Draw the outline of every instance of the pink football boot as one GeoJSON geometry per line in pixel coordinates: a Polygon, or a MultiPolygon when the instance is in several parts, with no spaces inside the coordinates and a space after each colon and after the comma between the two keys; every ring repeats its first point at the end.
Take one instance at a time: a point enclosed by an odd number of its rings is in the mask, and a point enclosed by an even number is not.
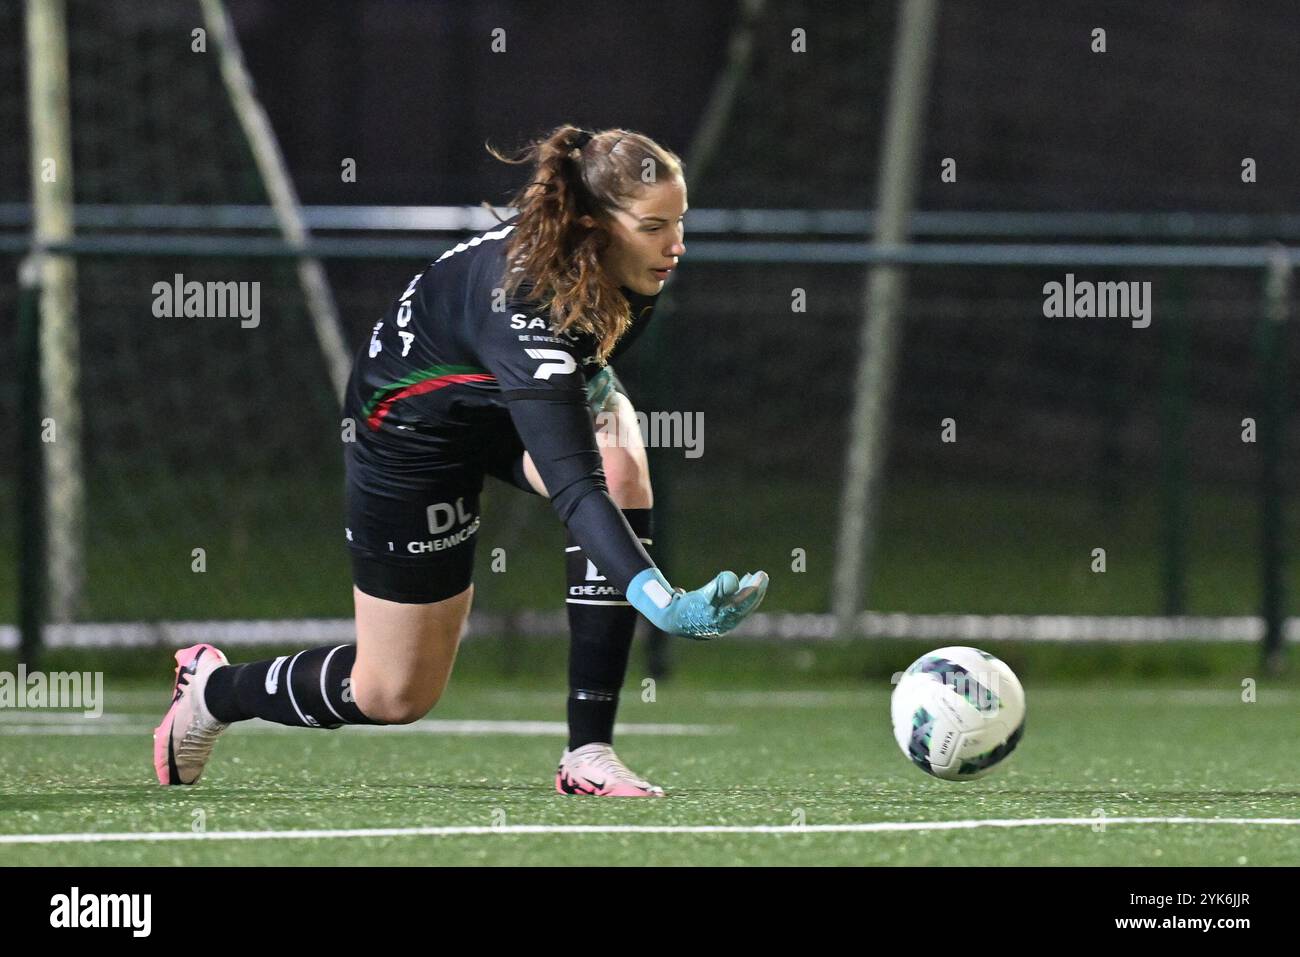
{"type": "Polygon", "coordinates": [[[585,745],[572,751],[565,750],[557,770],[556,788],[559,793],[601,796],[626,797],[666,796],[663,789],[646,781],[629,770],[615,754],[610,744],[597,742],[585,745]]]}
{"type": "Polygon", "coordinates": [[[213,646],[205,643],[192,646],[176,652],[177,667],[171,706],[154,734],[154,763],[159,782],[163,785],[193,784],[197,782],[209,758],[216,739],[228,726],[213,717],[204,703],[203,692],[210,674],[218,667],[229,664],[224,654],[213,646]]]}

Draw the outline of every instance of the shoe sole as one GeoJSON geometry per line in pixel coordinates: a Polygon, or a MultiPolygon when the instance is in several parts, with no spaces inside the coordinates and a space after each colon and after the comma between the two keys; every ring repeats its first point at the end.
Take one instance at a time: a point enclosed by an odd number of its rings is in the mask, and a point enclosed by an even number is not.
{"type": "Polygon", "coordinates": [[[172,690],[173,701],[158,727],[154,731],[154,768],[161,786],[184,785],[175,762],[172,731],[174,724],[176,707],[182,702],[177,693],[182,669],[195,662],[207,651],[224,664],[229,664],[226,658],[220,650],[209,644],[203,643],[179,650],[175,654],[176,665],[172,690]]]}
{"type": "Polygon", "coordinates": [[[583,786],[582,779],[568,778],[566,788],[566,775],[562,772],[557,771],[556,780],[556,791],[561,794],[572,796],[603,797],[666,797],[662,789],[655,791],[646,791],[638,789],[625,791],[604,789],[598,790],[583,786]]]}

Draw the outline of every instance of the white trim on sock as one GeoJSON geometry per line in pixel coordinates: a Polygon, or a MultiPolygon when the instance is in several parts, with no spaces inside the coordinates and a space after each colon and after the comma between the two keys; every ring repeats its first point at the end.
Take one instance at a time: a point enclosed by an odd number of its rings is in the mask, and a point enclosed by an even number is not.
{"type": "Polygon", "coordinates": [[[332,714],[341,722],[347,723],[346,719],[335,710],[328,700],[326,689],[326,677],[330,661],[335,653],[339,650],[348,646],[344,645],[334,647],[327,656],[321,669],[320,678],[320,687],[322,698],[332,714]]]}

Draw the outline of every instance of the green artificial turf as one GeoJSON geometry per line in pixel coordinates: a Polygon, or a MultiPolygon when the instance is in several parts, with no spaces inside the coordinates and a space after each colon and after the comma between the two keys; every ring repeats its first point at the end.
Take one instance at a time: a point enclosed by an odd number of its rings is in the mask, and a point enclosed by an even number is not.
{"type": "MultiPolygon", "coordinates": [[[[199,786],[162,788],[154,782],[149,731],[163,711],[169,676],[156,680],[108,677],[104,717],[91,720],[56,718],[49,712],[0,711],[0,834],[195,832],[472,826],[491,828],[488,834],[292,839],[0,844],[0,865],[250,865],[607,864],[722,865],[1279,865],[1300,863],[1300,825],[1109,824],[1116,817],[1300,818],[1300,773],[1292,757],[1300,691],[1260,681],[1252,703],[1232,681],[1170,683],[1027,681],[1028,719],[1025,740],[1006,765],[979,781],[957,784],[930,779],[910,764],[892,741],[888,720],[888,681],[842,681],[798,688],[717,678],[659,683],[650,702],[639,680],[628,680],[617,749],[628,764],[668,790],[667,799],[598,799],[557,795],[553,786],[563,735],[426,733],[436,725],[332,732],[240,724],[224,735],[199,786]],[[1084,817],[1095,823],[976,830],[883,832],[513,834],[498,825],[817,825],[1084,817]],[[644,734],[636,725],[671,725],[709,733],[644,734]],[[112,726],[118,734],[83,733],[112,726]]],[[[564,721],[561,681],[495,678],[471,664],[427,720],[564,721]]]]}

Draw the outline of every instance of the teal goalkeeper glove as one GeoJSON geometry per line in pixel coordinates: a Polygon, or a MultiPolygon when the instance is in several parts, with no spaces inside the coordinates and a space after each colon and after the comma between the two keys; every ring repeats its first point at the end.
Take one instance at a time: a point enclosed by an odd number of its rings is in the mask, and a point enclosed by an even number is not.
{"type": "Polygon", "coordinates": [[[588,406],[594,418],[604,412],[610,410],[610,403],[614,395],[622,390],[622,385],[615,375],[611,366],[605,365],[587,381],[587,387],[588,406]]]}
{"type": "Polygon", "coordinates": [[[662,631],[695,639],[706,639],[724,634],[733,629],[758,607],[765,595],[769,581],[765,572],[760,571],[738,578],[732,571],[723,571],[705,586],[690,592],[671,588],[657,568],[651,567],[638,574],[627,588],[628,601],[662,631]]]}

